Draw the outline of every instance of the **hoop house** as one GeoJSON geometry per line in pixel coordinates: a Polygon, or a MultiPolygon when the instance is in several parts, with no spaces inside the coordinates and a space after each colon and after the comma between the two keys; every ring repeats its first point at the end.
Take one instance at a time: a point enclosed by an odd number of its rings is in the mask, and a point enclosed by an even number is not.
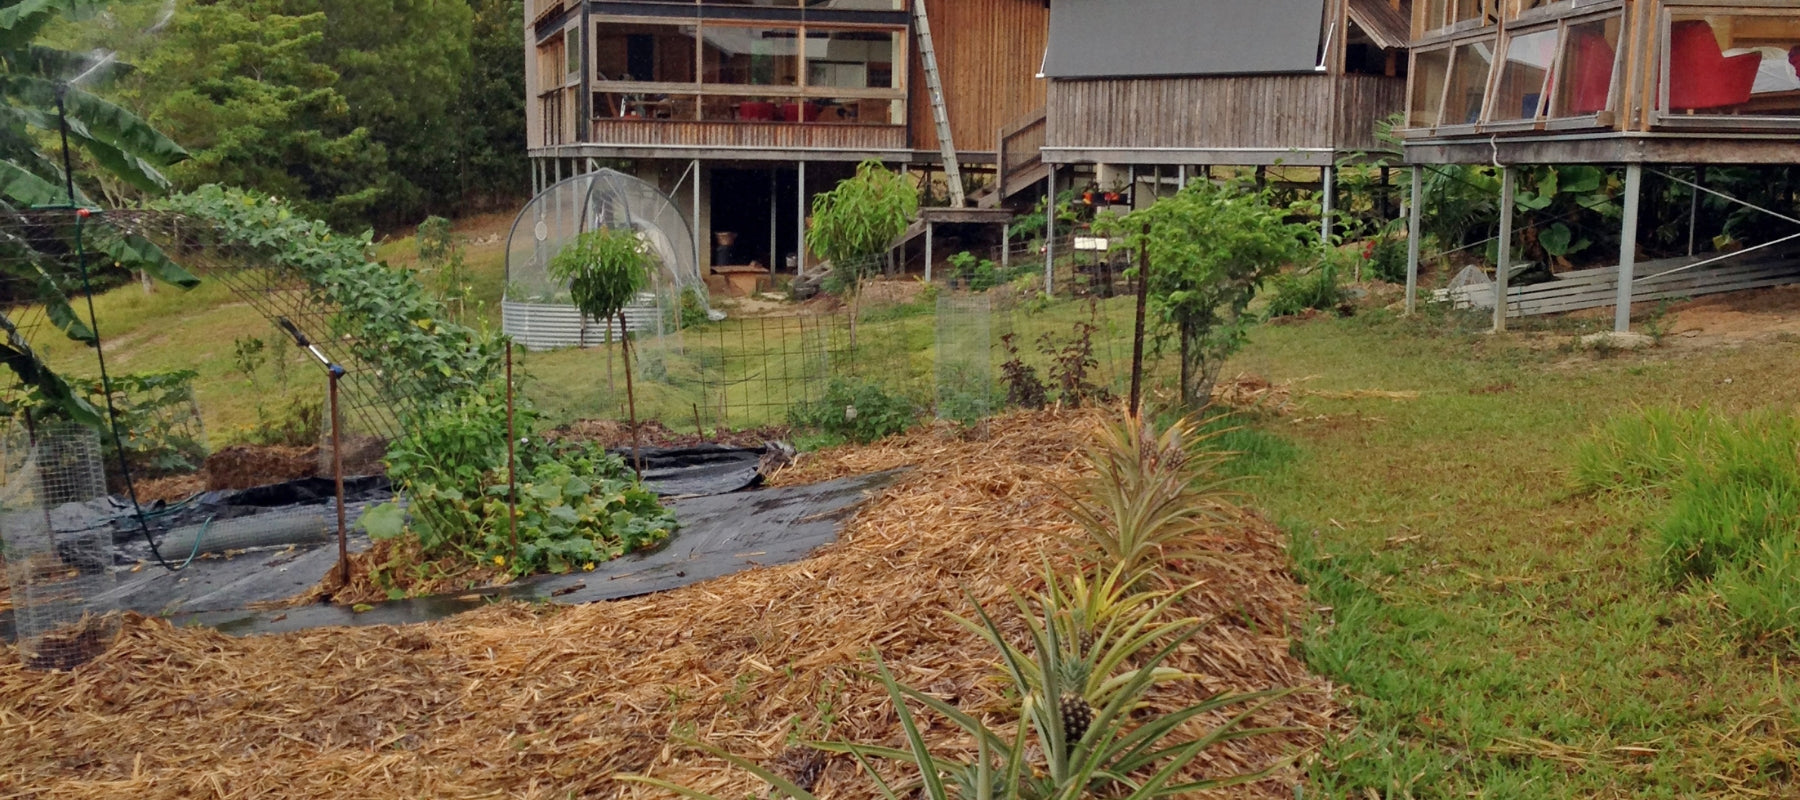
{"type": "Polygon", "coordinates": [[[504,332],[530,350],[607,343],[617,329],[600,321],[584,320],[571,302],[568,283],[553,279],[547,270],[552,259],[581,233],[605,228],[634,230],[656,258],[650,288],[625,310],[628,327],[634,334],[660,336],[677,329],[684,295],[689,295],[706,310],[707,296],[688,222],[669,197],[647,182],[608,168],[558,182],[533,198],[519,214],[509,235],[502,311],[504,332]]]}

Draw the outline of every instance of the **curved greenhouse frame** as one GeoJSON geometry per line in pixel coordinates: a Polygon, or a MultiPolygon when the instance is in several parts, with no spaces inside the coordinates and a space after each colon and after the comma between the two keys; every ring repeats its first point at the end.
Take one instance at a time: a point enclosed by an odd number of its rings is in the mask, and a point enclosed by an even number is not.
{"type": "Polygon", "coordinates": [[[624,311],[629,329],[638,336],[671,334],[679,324],[683,302],[697,302],[703,311],[710,311],[689,222],[671,199],[650,183],[614,170],[606,169],[566,179],[547,188],[526,204],[511,228],[507,244],[505,289],[502,302],[503,332],[532,351],[611,342],[616,327],[583,318],[570,301],[568,283],[553,279],[548,270],[551,259],[582,233],[605,228],[635,230],[658,262],[648,289],[624,311]]]}

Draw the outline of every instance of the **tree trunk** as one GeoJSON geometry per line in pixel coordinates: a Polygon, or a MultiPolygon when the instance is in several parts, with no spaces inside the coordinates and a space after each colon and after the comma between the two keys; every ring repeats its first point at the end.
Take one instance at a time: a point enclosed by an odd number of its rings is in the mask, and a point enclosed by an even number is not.
{"type": "Polygon", "coordinates": [[[1184,328],[1180,333],[1181,388],[1183,405],[1191,409],[1198,409],[1209,403],[1211,394],[1217,380],[1220,364],[1218,359],[1209,358],[1198,332],[1184,328]]]}

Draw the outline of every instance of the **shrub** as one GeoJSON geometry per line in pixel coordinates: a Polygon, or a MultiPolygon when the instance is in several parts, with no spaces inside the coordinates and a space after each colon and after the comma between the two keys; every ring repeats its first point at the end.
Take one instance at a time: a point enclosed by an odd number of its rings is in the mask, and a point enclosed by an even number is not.
{"type": "Polygon", "coordinates": [[[859,443],[869,443],[910,428],[920,416],[920,407],[910,399],[890,392],[874,381],[833,378],[821,400],[797,406],[790,414],[790,424],[840,436],[859,443]]]}
{"type": "Polygon", "coordinates": [[[1369,275],[1379,280],[1391,283],[1405,283],[1409,251],[1408,240],[1403,236],[1384,235],[1372,241],[1371,246],[1367,252],[1367,266],[1369,275]]]}
{"type": "Polygon", "coordinates": [[[1339,265],[1334,258],[1328,256],[1312,267],[1294,272],[1278,274],[1269,281],[1270,297],[1267,315],[1272,318],[1297,315],[1309,310],[1335,312],[1345,304],[1347,296],[1342,285],[1339,265]]]}
{"type": "Polygon", "coordinates": [[[1251,321],[1244,313],[1258,286],[1297,256],[1313,236],[1309,226],[1292,221],[1300,209],[1279,205],[1271,191],[1240,184],[1222,186],[1204,180],[1192,182],[1173,196],[1118,219],[1105,214],[1093,227],[1098,234],[1121,237],[1120,245],[1128,249],[1146,248],[1150,263],[1149,290],[1162,320],[1176,330],[1180,357],[1182,402],[1193,409],[1207,402],[1225,360],[1243,345],[1251,321]]]}
{"type": "Polygon", "coordinates": [[[993,288],[1001,283],[1003,277],[991,259],[979,259],[968,251],[964,251],[950,257],[949,262],[952,268],[952,279],[954,283],[959,283],[972,291],[981,292],[993,288]]]}
{"type": "Polygon", "coordinates": [[[1016,343],[1016,334],[1008,332],[1000,338],[1009,359],[1001,365],[1002,379],[1006,388],[1006,405],[1029,409],[1041,409],[1048,403],[1048,389],[1039,376],[1037,369],[1023,361],[1016,343]]]}

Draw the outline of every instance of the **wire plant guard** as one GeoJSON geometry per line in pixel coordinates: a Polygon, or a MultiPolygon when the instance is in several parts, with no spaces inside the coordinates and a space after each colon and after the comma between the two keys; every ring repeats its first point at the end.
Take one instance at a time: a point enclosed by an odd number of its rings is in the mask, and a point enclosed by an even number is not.
{"type": "Polygon", "coordinates": [[[616,334],[616,322],[584,319],[571,302],[568,284],[550,277],[549,262],[566,246],[583,233],[606,228],[635,230],[658,262],[649,289],[625,310],[628,328],[636,338],[668,335],[680,331],[683,303],[697,304],[700,311],[711,314],[689,222],[674,202],[652,184],[616,171],[605,169],[559,181],[533,198],[518,216],[509,235],[502,312],[504,333],[531,351],[610,343],[616,334]]]}

